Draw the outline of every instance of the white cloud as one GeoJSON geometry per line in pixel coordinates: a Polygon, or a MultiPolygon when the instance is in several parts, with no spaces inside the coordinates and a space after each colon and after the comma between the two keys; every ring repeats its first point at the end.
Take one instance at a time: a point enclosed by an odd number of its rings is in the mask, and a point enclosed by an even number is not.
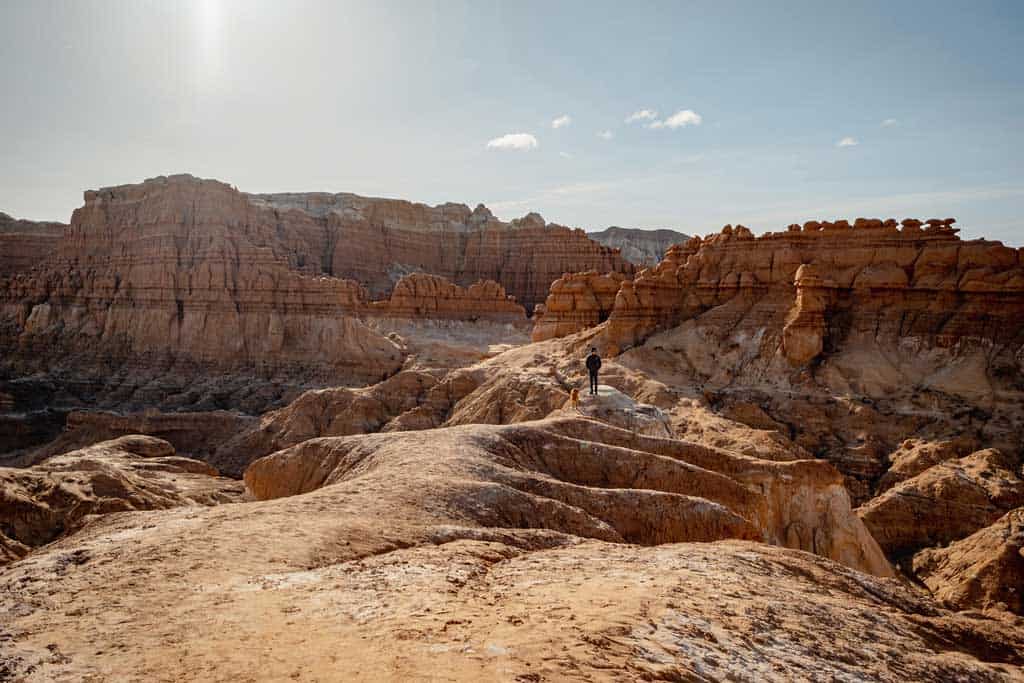
{"type": "Polygon", "coordinates": [[[597,133],[597,137],[606,140],[610,140],[615,136],[611,130],[605,130],[597,133]]]}
{"type": "Polygon", "coordinates": [[[572,119],[569,115],[565,114],[554,119],[551,123],[551,127],[555,129],[565,127],[571,124],[572,119]]]}
{"type": "Polygon", "coordinates": [[[629,124],[637,121],[652,120],[656,119],[658,115],[656,111],[647,109],[643,109],[634,112],[625,119],[625,123],[629,124]]]}
{"type": "Polygon", "coordinates": [[[702,116],[691,110],[687,109],[678,111],[663,121],[656,120],[646,125],[649,129],[660,129],[664,128],[675,129],[692,125],[700,125],[703,121],[702,116]]]}
{"type": "Polygon", "coordinates": [[[857,146],[859,143],[855,138],[847,136],[839,140],[836,144],[837,147],[850,147],[857,146]]]}
{"type": "Polygon", "coordinates": [[[883,127],[890,127],[894,126],[898,124],[898,120],[894,118],[888,118],[884,120],[879,124],[883,127]]]}
{"type": "Polygon", "coordinates": [[[569,153],[564,151],[559,151],[559,156],[566,159],[570,159],[573,158],[573,155],[569,153]]]}
{"type": "Polygon", "coordinates": [[[537,138],[531,134],[527,133],[511,133],[489,140],[486,146],[488,149],[511,150],[529,150],[537,148],[539,145],[537,138]]]}

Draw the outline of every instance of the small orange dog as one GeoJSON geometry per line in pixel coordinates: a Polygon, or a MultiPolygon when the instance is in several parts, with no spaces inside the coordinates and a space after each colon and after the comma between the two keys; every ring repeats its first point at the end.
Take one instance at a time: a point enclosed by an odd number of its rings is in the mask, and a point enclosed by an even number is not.
{"type": "Polygon", "coordinates": [[[573,388],[570,393],[570,399],[572,408],[577,410],[579,409],[580,395],[578,388],[573,388]]]}

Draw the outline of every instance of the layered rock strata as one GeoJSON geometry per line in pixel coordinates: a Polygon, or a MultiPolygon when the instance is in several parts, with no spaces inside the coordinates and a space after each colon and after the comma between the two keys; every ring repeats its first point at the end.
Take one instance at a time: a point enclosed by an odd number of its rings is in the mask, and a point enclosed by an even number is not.
{"type": "Polygon", "coordinates": [[[423,271],[444,277],[465,287],[479,280],[494,280],[529,310],[544,300],[551,283],[562,274],[593,269],[629,273],[634,269],[617,251],[589,239],[584,231],[547,223],[535,212],[507,223],[500,221],[482,204],[471,210],[466,205],[449,203],[433,207],[400,200],[366,198],[351,194],[308,193],[243,195],[250,205],[271,209],[277,223],[285,231],[296,230],[302,238],[289,241],[302,246],[301,265],[338,277],[351,278],[365,285],[374,297],[386,296],[400,276],[412,271],[423,271]]]}
{"type": "Polygon", "coordinates": [[[217,471],[205,463],[176,455],[174,448],[165,441],[151,437],[134,435],[100,443],[50,459],[27,469],[0,468],[0,563],[23,556],[32,548],[49,543],[66,532],[80,525],[87,516],[130,510],[153,510],[180,506],[209,505],[240,500],[242,488],[238,482],[217,476],[217,471]]]}
{"type": "Polygon", "coordinates": [[[691,236],[671,229],[640,229],[612,226],[601,231],[588,233],[588,237],[606,246],[619,249],[624,259],[638,266],[645,267],[656,265],[661,259],[666,251],[673,245],[686,242],[691,236]]]}
{"type": "Polygon", "coordinates": [[[1002,608],[1024,616],[1024,507],[1010,511],[991,525],[945,547],[930,548],[917,553],[913,558],[912,569],[940,601],[956,609],[981,609],[1002,608]]]}
{"type": "Polygon", "coordinates": [[[0,278],[8,277],[16,273],[30,270],[41,262],[55,253],[60,240],[67,225],[57,222],[41,222],[16,219],[0,211],[0,278]]]}
{"type": "Polygon", "coordinates": [[[219,372],[304,379],[319,383],[367,383],[395,373],[407,356],[403,346],[364,322],[378,318],[507,322],[524,320],[525,310],[545,296],[552,281],[564,272],[597,267],[607,271],[632,271],[616,252],[591,241],[580,231],[547,224],[534,213],[511,223],[499,222],[482,206],[473,211],[455,203],[432,207],[395,200],[376,200],[346,194],[246,195],[221,182],[174,175],[85,193],[85,201],[58,242],[55,255],[35,268],[0,280],[0,338],[6,372],[13,376],[59,367],[83,375],[104,376],[125,366],[166,376],[169,370],[190,376],[219,372]]]}
{"type": "Polygon", "coordinates": [[[595,271],[580,273],[566,273],[553,283],[544,304],[535,309],[534,316],[536,321],[533,328],[532,341],[538,341],[560,337],[603,323],[611,313],[619,290],[626,278],[620,273],[601,274],[595,271]]]}
{"type": "MultiPolygon", "coordinates": [[[[733,313],[724,304],[751,314],[742,322],[752,333],[763,328],[762,343],[795,366],[807,364],[852,336],[861,335],[898,340],[916,338],[929,345],[947,347],[969,339],[997,345],[1024,344],[1024,268],[1021,251],[984,240],[960,241],[950,219],[922,222],[907,218],[900,227],[893,221],[859,219],[852,225],[846,221],[811,223],[755,238],[744,226],[726,226],[721,233],[670,248],[658,265],[622,282],[604,337],[611,353],[635,345],[657,330],[668,328],[721,307],[721,322],[727,326],[733,313]]],[[[563,333],[574,328],[572,317],[562,320],[558,309],[543,313],[536,325],[563,333]]]]}
{"type": "Polygon", "coordinates": [[[945,461],[895,485],[859,508],[857,512],[884,550],[894,556],[911,554],[924,547],[942,545],[961,539],[993,523],[1011,509],[1024,506],[1024,481],[1020,477],[1020,459],[1014,455],[1006,455],[995,449],[985,449],[959,459],[945,461]]]}
{"type": "Polygon", "coordinates": [[[392,318],[426,319],[433,320],[484,320],[502,322],[520,322],[525,320],[526,310],[496,282],[489,280],[476,282],[465,288],[455,284],[440,276],[423,273],[415,273],[400,278],[387,300],[364,303],[363,315],[377,315],[392,318]]]}
{"type": "Polygon", "coordinates": [[[394,481],[398,471],[415,471],[419,480],[434,482],[421,488],[446,501],[445,507],[420,517],[420,522],[437,514],[459,524],[538,527],[607,541],[651,544],[731,538],[755,539],[817,553],[871,573],[889,577],[893,572],[874,540],[853,513],[839,473],[827,463],[813,460],[785,462],[764,461],[684,442],[647,436],[575,417],[505,426],[472,425],[420,432],[312,439],[254,462],[245,472],[246,487],[260,500],[308,493],[323,487],[348,488],[354,476],[364,488],[376,481],[394,481]]]}

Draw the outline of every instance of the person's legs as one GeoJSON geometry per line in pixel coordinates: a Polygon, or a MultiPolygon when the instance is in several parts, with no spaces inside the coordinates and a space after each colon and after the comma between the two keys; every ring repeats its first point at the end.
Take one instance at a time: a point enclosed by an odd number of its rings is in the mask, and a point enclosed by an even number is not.
{"type": "Polygon", "coordinates": [[[598,391],[598,376],[596,372],[589,373],[590,383],[590,391],[591,395],[597,395],[598,391]]]}

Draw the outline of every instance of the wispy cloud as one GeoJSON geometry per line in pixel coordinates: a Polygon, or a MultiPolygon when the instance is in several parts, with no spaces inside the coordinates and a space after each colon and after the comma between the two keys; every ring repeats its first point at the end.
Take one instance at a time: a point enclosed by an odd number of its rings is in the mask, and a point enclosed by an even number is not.
{"type": "Polygon", "coordinates": [[[893,118],[887,118],[882,121],[880,125],[883,127],[890,127],[895,126],[899,123],[897,119],[893,118]]]}
{"type": "Polygon", "coordinates": [[[638,121],[655,120],[659,114],[655,111],[647,109],[642,109],[634,112],[625,119],[625,124],[633,123],[638,121]]]}
{"type": "Polygon", "coordinates": [[[597,133],[597,137],[606,140],[610,140],[615,136],[611,130],[605,130],[597,133]]]}
{"type": "Polygon", "coordinates": [[[847,136],[839,140],[835,145],[840,148],[857,146],[859,143],[855,138],[847,136]]]}
{"type": "Polygon", "coordinates": [[[511,133],[495,138],[487,142],[486,146],[488,149],[509,150],[531,150],[536,148],[540,145],[537,139],[534,135],[527,133],[511,133]]]}
{"type": "Polygon", "coordinates": [[[654,120],[646,126],[652,129],[664,129],[662,128],[675,129],[690,126],[696,126],[701,124],[703,120],[701,115],[691,110],[687,109],[678,111],[664,120],[654,120]]]}
{"type": "Polygon", "coordinates": [[[568,114],[564,114],[552,120],[551,125],[552,129],[557,129],[571,125],[572,119],[568,114]]]}
{"type": "Polygon", "coordinates": [[[572,159],[573,155],[569,153],[564,151],[559,151],[559,156],[566,159],[572,159]]]}

